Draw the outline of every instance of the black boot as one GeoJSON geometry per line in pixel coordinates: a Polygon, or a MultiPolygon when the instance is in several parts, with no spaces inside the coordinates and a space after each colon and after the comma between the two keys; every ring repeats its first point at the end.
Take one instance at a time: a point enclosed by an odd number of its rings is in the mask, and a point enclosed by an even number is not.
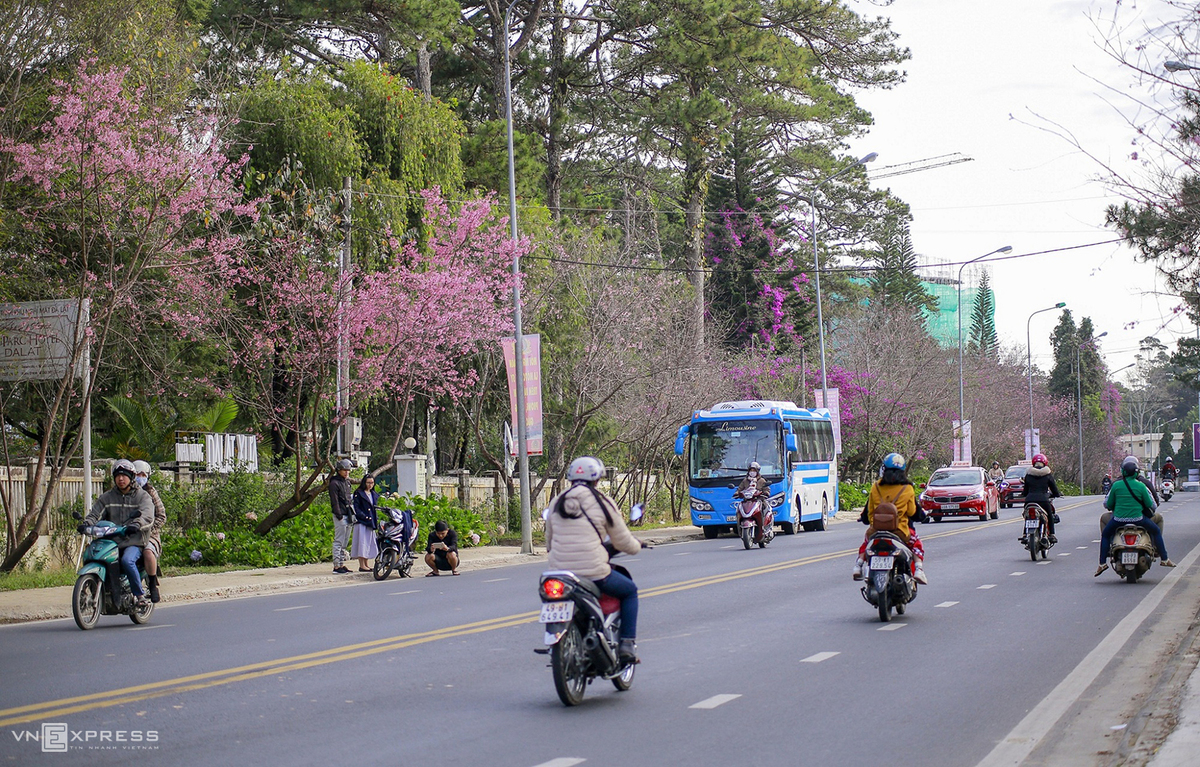
{"type": "Polygon", "coordinates": [[[619,662],[623,665],[630,665],[640,663],[636,653],[636,644],[634,639],[621,639],[619,644],[618,655],[619,662]]]}
{"type": "Polygon", "coordinates": [[[148,575],[147,580],[151,603],[158,603],[161,599],[158,583],[158,576],[154,575],[148,575]]]}

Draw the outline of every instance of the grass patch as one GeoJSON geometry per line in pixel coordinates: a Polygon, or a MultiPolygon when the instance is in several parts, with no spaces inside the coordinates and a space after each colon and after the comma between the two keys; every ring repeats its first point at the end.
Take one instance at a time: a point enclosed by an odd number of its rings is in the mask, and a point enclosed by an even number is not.
{"type": "Polygon", "coordinates": [[[13,572],[0,575],[0,591],[8,591],[73,585],[76,578],[75,570],[44,570],[32,572],[13,572]]]}

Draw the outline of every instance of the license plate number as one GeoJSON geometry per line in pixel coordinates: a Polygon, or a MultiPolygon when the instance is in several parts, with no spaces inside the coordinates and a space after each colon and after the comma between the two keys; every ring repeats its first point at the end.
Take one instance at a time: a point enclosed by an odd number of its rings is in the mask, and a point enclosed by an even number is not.
{"type": "Polygon", "coordinates": [[[553,602],[543,603],[539,620],[539,622],[544,624],[569,622],[573,617],[575,605],[570,601],[563,601],[559,602],[553,602]]]}
{"type": "Polygon", "coordinates": [[[1035,519],[1027,519],[1025,522],[1025,530],[1033,530],[1038,528],[1039,521],[1035,519]]]}
{"type": "Polygon", "coordinates": [[[957,503],[944,503],[940,505],[942,510],[956,510],[960,509],[960,505],[957,503]]]}
{"type": "Polygon", "coordinates": [[[893,566],[894,558],[893,556],[872,556],[870,562],[869,569],[874,570],[891,570],[893,566]]]}
{"type": "Polygon", "coordinates": [[[1121,553],[1121,563],[1125,565],[1136,565],[1138,562],[1139,556],[1137,552],[1126,551],[1121,553]]]}

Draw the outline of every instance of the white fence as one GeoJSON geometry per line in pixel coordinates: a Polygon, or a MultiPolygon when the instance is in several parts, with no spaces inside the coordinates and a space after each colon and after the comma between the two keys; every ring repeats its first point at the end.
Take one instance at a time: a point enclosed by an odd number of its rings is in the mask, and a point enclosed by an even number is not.
{"type": "MultiPolygon", "coordinates": [[[[25,466],[0,466],[0,482],[7,497],[9,513],[19,518],[24,515],[27,501],[33,489],[33,484],[36,472],[36,463],[25,466]]],[[[68,468],[52,492],[50,502],[51,509],[71,503],[83,496],[84,486],[84,471],[80,468],[68,468]]],[[[106,477],[105,470],[93,471],[93,492],[98,494],[106,477]]],[[[43,489],[48,483],[50,468],[44,467],[41,482],[43,489]]],[[[47,524],[39,530],[39,534],[45,535],[51,531],[52,520],[47,520],[47,524]]]]}

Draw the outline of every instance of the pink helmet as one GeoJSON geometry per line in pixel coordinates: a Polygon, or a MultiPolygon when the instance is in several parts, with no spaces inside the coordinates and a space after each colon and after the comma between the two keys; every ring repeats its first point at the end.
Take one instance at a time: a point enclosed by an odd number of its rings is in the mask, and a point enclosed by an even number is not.
{"type": "Polygon", "coordinates": [[[1039,453],[1033,456],[1032,463],[1036,466],[1039,462],[1043,465],[1048,465],[1048,459],[1043,453],[1039,453]]]}

